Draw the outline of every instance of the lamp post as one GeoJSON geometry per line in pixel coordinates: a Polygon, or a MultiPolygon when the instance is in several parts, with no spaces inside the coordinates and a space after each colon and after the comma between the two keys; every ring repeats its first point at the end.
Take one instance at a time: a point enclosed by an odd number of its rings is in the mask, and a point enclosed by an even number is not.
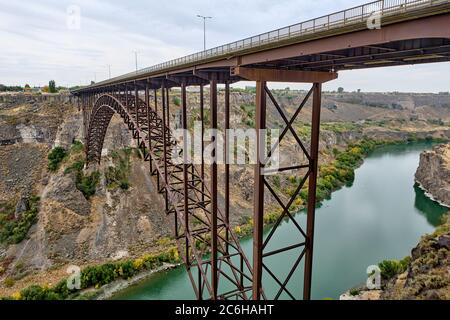
{"type": "Polygon", "coordinates": [[[138,71],[138,51],[135,50],[133,51],[135,55],[135,62],[136,74],[138,71]]]}
{"type": "Polygon", "coordinates": [[[109,74],[109,79],[111,79],[111,65],[109,64],[105,66],[109,67],[108,68],[109,74]]]}
{"type": "Polygon", "coordinates": [[[212,17],[208,16],[197,15],[197,17],[202,18],[203,20],[204,37],[204,52],[206,49],[206,20],[208,19],[212,19],[212,17]]]}

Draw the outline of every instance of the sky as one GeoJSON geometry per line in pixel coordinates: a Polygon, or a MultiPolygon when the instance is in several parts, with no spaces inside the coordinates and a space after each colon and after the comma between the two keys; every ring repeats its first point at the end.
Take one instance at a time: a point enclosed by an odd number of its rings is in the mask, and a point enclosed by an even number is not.
{"type": "MultiPolygon", "coordinates": [[[[8,85],[22,85],[42,86],[52,79],[60,86],[71,86],[104,80],[109,77],[109,68],[113,77],[135,70],[135,50],[137,54],[138,69],[203,50],[203,21],[196,15],[213,16],[207,23],[207,47],[213,47],[361,4],[363,0],[191,0],[131,0],[127,1],[99,0],[24,0],[18,1],[0,0],[0,83],[8,85]]],[[[323,85],[325,90],[333,90],[343,86],[345,90],[423,92],[450,91],[450,63],[431,64],[339,72],[339,79],[323,85]]],[[[304,88],[291,84],[278,84],[273,87],[304,88]]],[[[241,87],[249,83],[240,83],[241,87]]]]}

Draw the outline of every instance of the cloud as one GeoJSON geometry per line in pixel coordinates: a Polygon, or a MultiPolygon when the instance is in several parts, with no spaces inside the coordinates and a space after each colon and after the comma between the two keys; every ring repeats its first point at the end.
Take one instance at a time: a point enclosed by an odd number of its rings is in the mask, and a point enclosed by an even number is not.
{"type": "MultiPolygon", "coordinates": [[[[188,2],[180,0],[141,0],[129,1],[83,0],[61,1],[52,0],[28,1],[16,1],[0,0],[0,37],[2,44],[0,55],[0,83],[42,85],[52,78],[62,85],[86,84],[95,79],[99,81],[107,78],[110,64],[113,77],[135,69],[134,50],[138,50],[138,65],[142,68],[201,50],[203,45],[203,25],[197,14],[214,16],[212,20],[208,20],[207,35],[207,45],[212,47],[360,4],[360,0],[318,0],[314,1],[270,0],[230,0],[226,1],[212,0],[192,0],[188,2]],[[67,8],[71,5],[77,5],[81,11],[81,30],[71,30],[67,26],[67,8]]],[[[445,91],[450,79],[450,71],[444,74],[442,70],[449,64],[440,64],[345,72],[340,73],[340,79],[328,84],[324,88],[336,89],[339,85],[349,90],[408,91],[445,91]]]]}

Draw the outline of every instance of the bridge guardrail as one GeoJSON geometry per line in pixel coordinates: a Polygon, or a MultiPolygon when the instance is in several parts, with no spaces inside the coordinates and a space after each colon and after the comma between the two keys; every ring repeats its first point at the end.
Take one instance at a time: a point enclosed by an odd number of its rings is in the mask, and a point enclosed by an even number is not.
{"type": "Polygon", "coordinates": [[[125,79],[129,77],[163,70],[202,61],[210,58],[238,52],[244,50],[279,42],[288,39],[295,38],[320,32],[340,28],[365,21],[376,12],[379,12],[383,17],[401,14],[423,8],[430,7],[450,2],[450,0],[379,0],[373,2],[319,17],[285,27],[233,42],[162,63],[117,77],[100,82],[96,85],[113,81],[117,81],[125,79]]]}

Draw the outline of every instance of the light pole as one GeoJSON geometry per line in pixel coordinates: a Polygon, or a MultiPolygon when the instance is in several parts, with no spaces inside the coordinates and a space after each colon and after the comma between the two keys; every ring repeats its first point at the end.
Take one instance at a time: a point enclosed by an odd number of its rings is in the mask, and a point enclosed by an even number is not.
{"type": "Polygon", "coordinates": [[[197,15],[197,17],[202,18],[203,20],[204,37],[204,51],[206,51],[206,19],[212,19],[212,17],[208,16],[197,15]]]}
{"type": "Polygon", "coordinates": [[[109,67],[108,68],[109,74],[109,79],[111,79],[111,65],[109,64],[105,66],[109,67]]]}
{"type": "Polygon", "coordinates": [[[136,72],[137,74],[138,68],[138,51],[135,50],[133,51],[135,55],[135,64],[136,72]]]}

